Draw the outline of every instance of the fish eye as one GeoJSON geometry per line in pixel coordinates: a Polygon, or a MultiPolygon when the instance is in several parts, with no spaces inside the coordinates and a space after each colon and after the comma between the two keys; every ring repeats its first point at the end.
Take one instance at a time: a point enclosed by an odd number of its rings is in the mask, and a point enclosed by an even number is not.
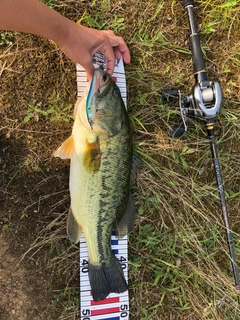
{"type": "Polygon", "coordinates": [[[114,88],[112,92],[112,95],[116,97],[118,97],[120,93],[118,88],[114,88]]]}

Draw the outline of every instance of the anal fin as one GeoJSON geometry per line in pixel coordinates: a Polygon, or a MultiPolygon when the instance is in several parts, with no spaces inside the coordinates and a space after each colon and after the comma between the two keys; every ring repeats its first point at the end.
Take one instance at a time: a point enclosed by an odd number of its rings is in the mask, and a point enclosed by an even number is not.
{"type": "Polygon", "coordinates": [[[67,221],[67,233],[70,240],[72,242],[76,244],[79,242],[82,232],[82,228],[77,221],[74,216],[72,210],[70,206],[67,221]]]}
{"type": "Polygon", "coordinates": [[[121,238],[125,236],[127,233],[131,231],[134,225],[135,220],[136,216],[136,210],[131,193],[129,193],[129,198],[127,206],[125,212],[119,221],[116,222],[114,229],[115,235],[117,238],[121,238]]]}

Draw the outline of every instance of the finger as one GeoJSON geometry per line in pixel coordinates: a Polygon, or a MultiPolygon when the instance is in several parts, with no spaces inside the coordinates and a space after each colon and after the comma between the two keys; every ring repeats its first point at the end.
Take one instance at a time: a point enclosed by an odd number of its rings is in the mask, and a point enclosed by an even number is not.
{"type": "Polygon", "coordinates": [[[106,51],[103,51],[104,57],[105,57],[107,62],[106,69],[108,70],[106,70],[111,76],[114,70],[115,64],[115,57],[113,49],[110,45],[109,47],[104,50],[106,51]]]}
{"type": "Polygon", "coordinates": [[[106,69],[107,73],[110,73],[108,74],[112,75],[114,70],[115,64],[115,58],[113,62],[113,60],[109,61],[111,60],[107,60],[106,69]]]}
{"type": "Polygon", "coordinates": [[[104,30],[102,31],[109,35],[115,35],[114,31],[110,30],[104,30]]]}
{"type": "MultiPolygon", "coordinates": [[[[130,63],[131,59],[130,51],[129,51],[128,47],[123,38],[115,35],[113,31],[109,30],[105,30],[107,31],[104,31],[108,36],[110,43],[112,47],[117,48],[115,52],[115,54],[119,55],[119,51],[120,52],[120,56],[121,54],[125,63],[130,63]]],[[[117,56],[115,57],[119,58],[119,56],[117,56]]]]}
{"type": "Polygon", "coordinates": [[[116,58],[119,59],[122,57],[123,57],[124,62],[128,64],[129,62],[130,64],[131,58],[131,57],[129,49],[126,46],[126,50],[125,48],[124,50],[119,48],[119,46],[115,47],[113,47],[113,48],[115,55],[116,58]]]}
{"type": "Polygon", "coordinates": [[[120,59],[122,55],[118,48],[119,47],[114,47],[113,49],[116,59],[120,59]]]}
{"type": "Polygon", "coordinates": [[[129,62],[130,64],[131,58],[130,52],[125,42],[124,43],[124,39],[122,44],[121,42],[116,48],[119,53],[120,51],[121,56],[122,55],[124,62],[128,64],[129,62]]]}

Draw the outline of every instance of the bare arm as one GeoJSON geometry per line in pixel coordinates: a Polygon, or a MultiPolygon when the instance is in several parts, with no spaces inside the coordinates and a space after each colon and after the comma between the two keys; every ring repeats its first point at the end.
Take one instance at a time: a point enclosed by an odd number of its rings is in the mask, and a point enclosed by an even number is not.
{"type": "Polygon", "coordinates": [[[6,30],[23,32],[38,35],[49,39],[56,43],[65,54],[73,61],[81,64],[86,70],[90,78],[93,71],[92,56],[98,50],[103,52],[107,61],[107,71],[112,74],[115,62],[115,55],[118,59],[122,53],[125,63],[130,63],[130,55],[128,47],[122,38],[117,36],[111,31],[100,31],[82,26],[76,24],[55,11],[49,8],[38,0],[0,0],[0,30],[6,30]]]}

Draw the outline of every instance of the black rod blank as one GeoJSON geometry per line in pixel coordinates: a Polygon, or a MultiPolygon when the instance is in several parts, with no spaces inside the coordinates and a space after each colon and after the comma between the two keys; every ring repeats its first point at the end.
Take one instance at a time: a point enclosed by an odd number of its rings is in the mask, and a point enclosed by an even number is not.
{"type": "Polygon", "coordinates": [[[209,139],[212,156],[218,187],[221,202],[223,215],[226,231],[228,246],[229,249],[233,272],[236,286],[239,292],[238,295],[238,303],[240,303],[240,284],[238,267],[237,266],[235,253],[232,234],[230,225],[229,216],[227,208],[224,190],[223,184],[218,157],[214,134],[213,124],[207,123],[206,125],[209,139]]]}

